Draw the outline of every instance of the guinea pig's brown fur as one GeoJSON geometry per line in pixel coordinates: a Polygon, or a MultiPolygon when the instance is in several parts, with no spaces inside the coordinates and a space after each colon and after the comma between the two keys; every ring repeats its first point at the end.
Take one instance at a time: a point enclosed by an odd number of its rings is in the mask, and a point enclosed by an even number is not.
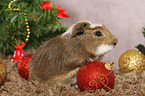
{"type": "Polygon", "coordinates": [[[38,48],[31,59],[30,63],[29,64],[29,80],[32,81],[42,82],[52,84],[56,84],[60,85],[67,84],[71,84],[75,82],[75,78],[80,67],[92,58],[99,59],[99,56],[101,56],[110,51],[114,48],[117,43],[117,39],[110,31],[106,29],[104,25],[93,24],[90,22],[80,22],[71,26],[69,30],[61,35],[46,42],[38,48]]]}

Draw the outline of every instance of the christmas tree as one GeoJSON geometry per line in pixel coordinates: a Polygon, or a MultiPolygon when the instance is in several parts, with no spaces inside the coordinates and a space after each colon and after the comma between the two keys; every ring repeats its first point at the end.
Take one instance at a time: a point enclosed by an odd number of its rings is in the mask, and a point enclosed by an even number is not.
{"type": "Polygon", "coordinates": [[[16,49],[15,46],[18,45],[22,44],[22,42],[25,42],[26,46],[25,45],[24,49],[30,49],[28,50],[36,49],[45,42],[54,37],[66,31],[67,27],[67,26],[63,24],[58,20],[61,18],[65,17],[69,17],[66,10],[62,10],[61,7],[62,6],[58,6],[51,1],[47,0],[48,1],[44,0],[12,0],[14,1],[8,0],[1,0],[0,3],[0,53],[7,55],[12,54],[13,54],[16,49]]]}

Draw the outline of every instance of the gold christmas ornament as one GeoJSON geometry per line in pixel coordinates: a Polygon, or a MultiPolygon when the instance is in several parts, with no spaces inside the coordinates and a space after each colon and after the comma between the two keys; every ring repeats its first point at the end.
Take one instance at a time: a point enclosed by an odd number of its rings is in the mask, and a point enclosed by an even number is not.
{"type": "Polygon", "coordinates": [[[0,60],[0,87],[3,83],[4,85],[5,80],[6,82],[6,78],[7,72],[6,74],[7,70],[6,72],[6,67],[4,63],[0,60]]]}
{"type": "Polygon", "coordinates": [[[120,71],[125,72],[129,72],[135,70],[144,70],[145,68],[145,55],[139,51],[135,50],[129,50],[125,52],[120,56],[119,61],[119,65],[120,71]]]}

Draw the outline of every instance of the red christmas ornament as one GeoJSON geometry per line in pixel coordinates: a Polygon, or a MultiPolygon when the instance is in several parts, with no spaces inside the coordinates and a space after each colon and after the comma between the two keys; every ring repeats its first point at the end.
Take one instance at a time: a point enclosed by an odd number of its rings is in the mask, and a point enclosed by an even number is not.
{"type": "Polygon", "coordinates": [[[77,75],[77,79],[78,87],[79,87],[81,91],[89,90],[90,91],[95,91],[95,90],[104,88],[107,92],[109,88],[111,91],[114,85],[114,74],[112,70],[113,70],[112,68],[113,62],[108,63],[104,64],[106,63],[99,61],[94,61],[92,62],[82,66],[79,71],[77,75]]]}
{"type": "Polygon", "coordinates": [[[45,2],[43,2],[42,7],[42,8],[45,12],[46,9],[47,11],[52,10],[53,6],[53,4],[51,2],[47,1],[45,2]]]}
{"type": "Polygon", "coordinates": [[[34,54],[28,54],[24,56],[23,56],[21,60],[19,61],[18,66],[18,71],[19,75],[27,80],[28,80],[29,76],[29,65],[28,67],[29,62],[31,59],[33,55],[34,54]]]}
{"type": "Polygon", "coordinates": [[[23,49],[25,45],[25,43],[23,41],[21,45],[15,45],[16,50],[14,52],[13,59],[10,60],[12,61],[18,61],[25,55],[25,51],[24,53],[23,49]]]}
{"type": "Polygon", "coordinates": [[[67,11],[62,9],[61,6],[58,6],[57,9],[59,10],[58,15],[59,18],[67,17],[71,17],[67,15],[67,11]]]}

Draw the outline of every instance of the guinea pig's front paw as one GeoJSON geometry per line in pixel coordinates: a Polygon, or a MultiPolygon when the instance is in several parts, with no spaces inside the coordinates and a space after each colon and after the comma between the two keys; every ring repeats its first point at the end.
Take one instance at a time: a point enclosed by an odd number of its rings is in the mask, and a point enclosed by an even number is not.
{"type": "MultiPolygon", "coordinates": [[[[91,62],[91,57],[89,60],[85,60],[85,63],[84,61],[83,65],[91,62]]],[[[80,67],[81,67],[81,66],[80,65],[80,67]]]]}
{"type": "Polygon", "coordinates": [[[97,59],[95,60],[102,60],[104,55],[99,55],[97,59]]]}
{"type": "Polygon", "coordinates": [[[104,55],[98,55],[100,56],[96,56],[95,58],[89,58],[90,63],[91,62],[95,60],[100,60],[98,61],[102,60],[104,55]]]}

